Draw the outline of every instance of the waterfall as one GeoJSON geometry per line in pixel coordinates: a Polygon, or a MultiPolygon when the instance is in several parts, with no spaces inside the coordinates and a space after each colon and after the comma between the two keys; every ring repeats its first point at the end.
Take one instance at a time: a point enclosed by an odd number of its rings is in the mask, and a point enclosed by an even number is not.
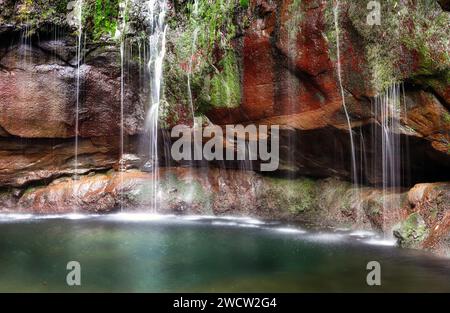
{"type": "MultiPolygon", "coordinates": [[[[120,2],[119,7],[119,22],[117,27],[115,36],[120,42],[120,65],[121,69],[120,86],[120,145],[119,168],[119,172],[121,185],[123,185],[123,173],[126,169],[126,162],[124,158],[124,102],[125,86],[124,82],[125,78],[125,71],[124,67],[125,55],[125,46],[127,26],[127,19],[129,4],[129,0],[125,0],[120,2]]],[[[123,209],[123,191],[120,194],[120,206],[121,212],[123,209]]]]}
{"type": "Polygon", "coordinates": [[[356,218],[357,225],[362,223],[363,214],[361,189],[359,188],[358,181],[358,176],[356,160],[356,154],[353,133],[350,116],[347,107],[346,103],[342,77],[341,59],[340,46],[340,39],[339,16],[339,10],[340,4],[339,0],[337,0],[333,11],[334,13],[334,23],[336,35],[337,61],[337,72],[342,102],[342,106],[346,117],[351,147],[351,160],[352,182],[357,189],[356,218]]]}
{"type": "Polygon", "coordinates": [[[145,127],[150,139],[149,156],[149,160],[146,165],[153,175],[153,182],[151,187],[152,191],[152,209],[156,211],[159,191],[158,188],[158,131],[159,109],[161,97],[161,91],[163,68],[163,62],[165,54],[165,37],[167,28],[165,21],[167,6],[167,0],[150,0],[145,2],[147,10],[146,18],[148,29],[148,42],[149,54],[148,69],[150,73],[150,88],[151,92],[150,99],[150,106],[146,116],[145,127]]]}
{"type": "MultiPolygon", "coordinates": [[[[374,113],[380,123],[381,131],[381,138],[378,138],[377,145],[381,144],[376,151],[381,155],[382,184],[383,192],[383,210],[394,209],[390,206],[400,207],[400,199],[393,199],[393,202],[388,201],[388,197],[395,197],[395,194],[402,182],[401,163],[401,155],[402,157],[400,134],[401,130],[401,126],[400,122],[402,106],[401,95],[402,86],[397,83],[388,88],[374,99],[374,113]]],[[[383,215],[385,225],[385,220],[387,212],[386,210],[383,215]]]]}
{"type": "MultiPolygon", "coordinates": [[[[188,94],[191,113],[193,124],[194,126],[195,120],[194,122],[195,116],[192,93],[191,86],[191,76],[193,68],[193,58],[196,51],[196,45],[198,37],[199,28],[197,27],[196,27],[193,32],[192,38],[191,53],[189,61],[189,66],[187,76],[188,94]]],[[[199,0],[194,0],[192,15],[194,19],[198,18],[198,12],[199,0]]]]}
{"type": "Polygon", "coordinates": [[[78,164],[79,142],[79,117],[80,95],[80,82],[81,72],[80,74],[81,66],[82,40],[82,35],[83,33],[82,22],[83,0],[80,0],[76,2],[74,9],[75,19],[78,27],[77,47],[76,51],[77,67],[76,95],[75,121],[75,141],[74,164],[74,179],[78,180],[78,164]]]}
{"type": "Polygon", "coordinates": [[[192,92],[191,87],[191,76],[193,63],[192,59],[193,59],[196,47],[196,43],[199,29],[197,28],[196,27],[193,33],[193,39],[192,43],[191,54],[189,62],[189,66],[187,76],[188,94],[190,107],[192,119],[194,124],[194,122],[195,114],[194,109],[192,92]]]}
{"type": "Polygon", "coordinates": [[[356,161],[355,147],[351,122],[349,114],[347,108],[345,98],[345,94],[343,85],[341,64],[340,43],[340,37],[339,20],[338,22],[339,14],[339,8],[340,4],[339,0],[338,0],[334,8],[334,20],[336,36],[337,60],[337,72],[340,89],[341,94],[342,104],[345,114],[349,131],[350,140],[351,146],[351,152],[352,174],[352,179],[354,184],[358,184],[356,161]]]}
{"type": "Polygon", "coordinates": [[[120,157],[119,166],[120,172],[123,172],[125,164],[123,163],[124,149],[124,95],[125,91],[124,78],[124,70],[125,48],[125,41],[127,22],[127,16],[128,12],[129,0],[125,0],[120,3],[120,17],[119,15],[120,22],[116,31],[116,36],[120,41],[120,64],[121,68],[120,89],[121,87],[120,96],[120,157]]]}

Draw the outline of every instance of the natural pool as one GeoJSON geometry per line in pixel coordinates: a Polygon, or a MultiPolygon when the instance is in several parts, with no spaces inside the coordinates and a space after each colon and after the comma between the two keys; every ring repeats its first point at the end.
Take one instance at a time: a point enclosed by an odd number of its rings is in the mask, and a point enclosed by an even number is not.
{"type": "Polygon", "coordinates": [[[82,291],[147,292],[255,292],[420,291],[428,292],[450,291],[450,262],[446,259],[437,258],[423,252],[397,248],[389,241],[380,240],[372,233],[337,230],[325,232],[299,229],[276,223],[268,223],[248,218],[223,218],[190,216],[182,217],[141,214],[116,214],[107,216],[64,215],[66,216],[0,215],[0,291],[8,292],[25,291],[51,291],[78,292],[82,291]],[[378,261],[381,265],[382,286],[369,287],[366,282],[366,266],[369,261],[378,261]],[[66,283],[67,263],[74,260],[81,264],[81,286],[69,287],[66,283]]]}

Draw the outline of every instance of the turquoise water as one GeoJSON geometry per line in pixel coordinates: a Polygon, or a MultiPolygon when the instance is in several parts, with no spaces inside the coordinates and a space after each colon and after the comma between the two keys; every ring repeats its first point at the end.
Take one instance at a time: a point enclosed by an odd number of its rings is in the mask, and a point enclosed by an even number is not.
{"type": "Polygon", "coordinates": [[[168,217],[149,215],[120,214],[106,217],[94,216],[48,216],[44,218],[29,216],[3,216],[0,220],[0,291],[52,291],[75,292],[85,291],[154,292],[246,292],[385,291],[450,291],[450,260],[433,257],[423,252],[400,249],[385,241],[379,241],[374,233],[353,233],[344,230],[325,232],[309,231],[250,219],[185,217],[168,217]],[[366,266],[369,261],[378,261],[381,265],[381,286],[369,287],[366,282],[366,266]],[[74,260],[81,264],[81,286],[70,287],[66,285],[67,263],[74,260]]]}

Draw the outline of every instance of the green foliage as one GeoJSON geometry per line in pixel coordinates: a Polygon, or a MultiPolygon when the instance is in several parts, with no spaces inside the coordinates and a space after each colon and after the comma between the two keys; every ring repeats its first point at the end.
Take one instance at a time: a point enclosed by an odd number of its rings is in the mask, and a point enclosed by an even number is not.
{"type": "Polygon", "coordinates": [[[192,34],[195,29],[198,29],[198,45],[199,49],[207,49],[209,52],[216,47],[223,48],[229,48],[230,41],[235,35],[235,26],[233,22],[234,11],[239,3],[240,4],[239,0],[199,0],[197,10],[195,10],[195,5],[193,1],[188,4],[189,20],[189,25],[188,30],[193,31],[188,36],[192,34]]]}
{"type": "Polygon", "coordinates": [[[241,7],[246,8],[250,7],[249,6],[249,4],[250,0],[240,0],[240,3],[241,7]]]}
{"type": "Polygon", "coordinates": [[[168,102],[187,106],[190,102],[187,81],[189,77],[195,112],[200,115],[214,107],[235,107],[240,105],[241,93],[239,65],[233,44],[237,29],[240,25],[238,19],[239,13],[249,5],[249,1],[233,0],[200,0],[196,3],[190,0],[185,6],[177,6],[177,1],[174,8],[179,13],[173,18],[169,18],[168,22],[171,27],[168,46],[174,48],[167,53],[165,67],[168,80],[176,82],[167,86],[165,93],[168,102]]]}
{"type": "MultiPolygon", "coordinates": [[[[41,24],[47,22],[60,23],[64,20],[69,0],[39,0],[35,1],[31,0],[23,0],[19,1],[16,1],[14,6],[6,3],[2,4],[2,10],[11,13],[11,11],[15,11],[15,15],[13,16],[13,20],[8,22],[26,23],[31,28],[37,28],[41,24]]],[[[3,12],[0,12],[1,16],[3,12]]]]}
{"type": "Polygon", "coordinates": [[[241,91],[239,72],[235,55],[233,51],[229,51],[225,57],[218,63],[222,70],[215,74],[211,80],[210,97],[211,97],[210,102],[213,107],[225,107],[230,108],[238,106],[240,105],[241,91]]]}
{"type": "Polygon", "coordinates": [[[102,34],[107,33],[113,36],[115,31],[117,27],[117,18],[119,13],[118,10],[118,0],[96,0],[95,12],[94,23],[94,37],[99,38],[102,34]]]}
{"type": "Polygon", "coordinates": [[[83,3],[83,22],[85,31],[92,40],[97,41],[103,36],[113,37],[117,27],[119,12],[119,0],[85,0],[83,3]]]}

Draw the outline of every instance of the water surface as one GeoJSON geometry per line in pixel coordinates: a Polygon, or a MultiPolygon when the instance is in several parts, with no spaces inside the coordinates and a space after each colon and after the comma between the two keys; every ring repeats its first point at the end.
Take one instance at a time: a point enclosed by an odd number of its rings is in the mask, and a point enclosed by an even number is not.
{"type": "Polygon", "coordinates": [[[109,216],[83,216],[79,215],[38,217],[19,215],[0,215],[0,291],[52,291],[75,292],[83,291],[148,292],[258,292],[417,291],[431,292],[450,291],[450,263],[448,259],[441,259],[422,252],[397,248],[388,241],[379,240],[373,233],[339,230],[327,232],[308,231],[283,225],[267,223],[252,219],[240,218],[186,217],[162,216],[142,214],[120,214],[109,216]],[[370,288],[366,282],[366,266],[369,261],[377,261],[381,264],[382,286],[370,288]],[[81,286],[71,287],[66,285],[67,263],[73,260],[81,262],[81,286]]]}

